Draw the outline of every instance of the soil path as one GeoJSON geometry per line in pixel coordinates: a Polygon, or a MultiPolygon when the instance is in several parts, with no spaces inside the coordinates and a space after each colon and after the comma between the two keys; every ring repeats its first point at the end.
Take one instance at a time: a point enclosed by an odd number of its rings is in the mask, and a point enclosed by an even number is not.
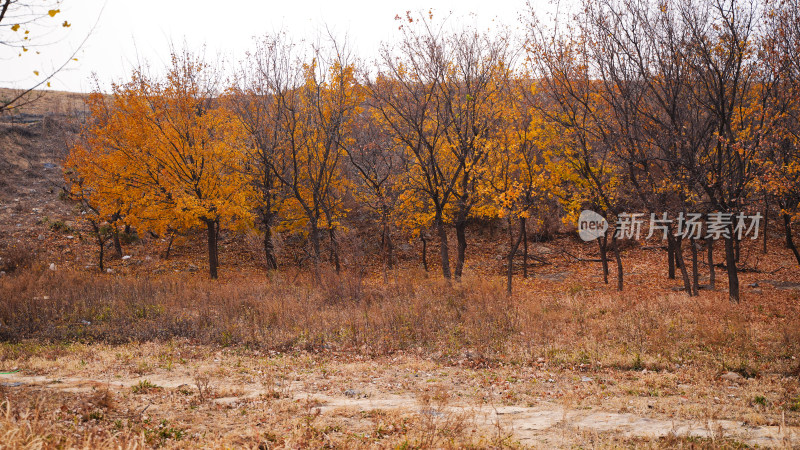
{"type": "MultiPolygon", "coordinates": [[[[717,420],[705,422],[647,417],[634,414],[609,412],[595,409],[568,409],[556,404],[544,402],[532,407],[451,404],[440,409],[422,406],[417,398],[411,395],[383,394],[379,393],[366,395],[360,392],[347,391],[338,395],[307,390],[299,382],[291,385],[292,397],[298,400],[313,402],[321,413],[334,414],[337,410],[354,409],[361,411],[384,410],[400,410],[430,416],[432,420],[445,420],[455,414],[470,418],[478,426],[489,432],[507,433],[524,445],[554,447],[569,446],[568,437],[576,432],[620,434],[627,437],[660,437],[669,435],[715,439],[732,438],[751,446],[792,448],[800,438],[800,427],[750,426],[727,420],[717,420]]],[[[0,382],[5,386],[55,389],[67,392],[83,392],[105,387],[115,391],[127,390],[144,380],[166,389],[174,389],[195,386],[195,381],[189,377],[173,376],[155,376],[108,380],[67,377],[28,376],[16,374],[0,374],[0,382]]],[[[217,403],[233,405],[246,402],[265,393],[263,387],[255,384],[222,384],[220,388],[235,388],[240,395],[213,399],[217,403]]]]}

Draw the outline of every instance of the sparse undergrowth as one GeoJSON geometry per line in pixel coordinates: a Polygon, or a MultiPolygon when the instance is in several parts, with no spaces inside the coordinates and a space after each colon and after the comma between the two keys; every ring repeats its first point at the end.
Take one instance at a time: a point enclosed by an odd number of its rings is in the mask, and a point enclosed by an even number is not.
{"type": "Polygon", "coordinates": [[[692,299],[679,295],[600,294],[593,292],[543,294],[523,291],[511,298],[501,294],[492,279],[469,279],[453,284],[407,276],[387,286],[352,277],[331,275],[318,286],[290,274],[277,274],[270,282],[239,278],[220,283],[177,276],[158,278],[108,277],[44,270],[0,279],[0,338],[5,341],[86,342],[121,343],[186,339],[194,343],[268,350],[345,351],[371,355],[387,355],[399,350],[418,349],[441,360],[457,360],[467,353],[475,364],[526,363],[542,358],[565,367],[606,367],[630,370],[658,370],[687,365],[724,372],[733,371],[748,379],[767,373],[795,375],[800,364],[800,305],[791,300],[761,298],[738,305],[729,304],[722,294],[692,299]]]}

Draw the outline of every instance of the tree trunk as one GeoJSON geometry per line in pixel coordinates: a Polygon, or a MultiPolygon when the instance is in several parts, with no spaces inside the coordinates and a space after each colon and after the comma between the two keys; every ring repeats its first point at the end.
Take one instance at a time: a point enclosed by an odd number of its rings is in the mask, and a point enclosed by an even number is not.
{"type": "Polygon", "coordinates": [[[321,251],[319,234],[319,230],[316,222],[312,221],[310,224],[310,231],[309,236],[312,245],[313,273],[316,282],[319,283],[321,282],[321,276],[319,268],[320,264],[321,255],[321,251]]]}
{"type": "Polygon", "coordinates": [[[119,236],[119,231],[115,228],[114,227],[113,236],[113,241],[116,254],[117,258],[122,258],[123,254],[123,252],[119,236]]]}
{"type": "Polygon", "coordinates": [[[668,252],[668,279],[675,279],[675,271],[676,267],[675,260],[675,239],[671,232],[667,230],[668,252]]]}
{"type": "Polygon", "coordinates": [[[733,302],[738,303],[740,300],[738,274],[736,264],[734,240],[735,238],[732,231],[733,225],[729,226],[730,236],[725,239],[726,261],[729,286],[729,299],[733,302]]]}
{"type": "Polygon", "coordinates": [[[263,247],[265,254],[265,259],[267,271],[278,269],[274,246],[272,239],[272,232],[271,227],[273,220],[274,214],[271,209],[270,197],[268,197],[264,200],[267,206],[263,206],[260,211],[261,219],[261,223],[264,233],[263,247]]]}
{"type": "Polygon", "coordinates": [[[209,273],[211,279],[218,279],[218,266],[217,229],[215,220],[206,220],[207,227],[208,245],[209,273]]]}
{"type": "Polygon", "coordinates": [[[513,226],[511,217],[509,215],[508,222],[509,254],[508,253],[507,281],[507,295],[511,296],[512,292],[513,266],[514,259],[521,241],[523,237],[523,233],[525,228],[524,220],[520,220],[520,234],[515,243],[513,236],[513,226]]]}
{"type": "Polygon", "coordinates": [[[520,217],[520,224],[522,236],[523,248],[523,278],[526,279],[528,278],[528,250],[527,227],[527,222],[525,217],[520,217]]]}
{"type": "Polygon", "coordinates": [[[440,247],[441,267],[444,278],[448,280],[452,278],[449,262],[449,255],[446,228],[440,211],[437,215],[435,220],[440,242],[440,247]]]}
{"type": "Polygon", "coordinates": [[[734,254],[735,262],[739,264],[740,258],[740,241],[742,241],[738,238],[738,234],[733,236],[734,248],[734,254]]]}
{"type": "Polygon", "coordinates": [[[465,233],[466,227],[466,221],[460,220],[455,225],[457,241],[457,259],[454,272],[454,275],[457,280],[461,278],[465,261],[465,255],[467,244],[465,233]]]}
{"type": "Polygon", "coordinates": [[[612,243],[616,262],[617,274],[617,287],[618,291],[623,291],[623,269],[620,252],[619,246],[619,242],[615,235],[612,235],[612,243]]]}
{"type": "Polygon", "coordinates": [[[420,238],[422,242],[422,259],[423,267],[426,273],[430,270],[429,269],[427,261],[427,240],[423,232],[420,232],[420,238]]]}
{"type": "Polygon", "coordinates": [[[171,248],[173,244],[175,235],[174,233],[170,233],[170,235],[167,247],[165,252],[164,259],[164,260],[168,260],[170,256],[171,252],[171,248]]]}
{"type": "Polygon", "coordinates": [[[763,246],[762,251],[764,255],[768,253],[767,243],[768,245],[768,227],[769,205],[769,199],[767,194],[765,192],[764,201],[764,215],[763,213],[764,219],[763,234],[762,238],[763,242],[763,246]]]}
{"type": "Polygon", "coordinates": [[[799,265],[800,265],[800,253],[794,243],[792,235],[791,218],[789,214],[783,214],[784,227],[786,236],[786,244],[789,249],[791,249],[799,265]]]}
{"type": "Polygon", "coordinates": [[[605,235],[601,238],[598,238],[597,242],[598,242],[600,252],[600,256],[602,267],[604,283],[608,285],[608,279],[609,271],[607,257],[607,250],[606,246],[607,242],[607,235],[605,235]]]}
{"type": "Polygon", "coordinates": [[[341,269],[339,257],[338,247],[338,243],[335,237],[335,228],[331,227],[329,228],[330,250],[330,256],[335,268],[336,273],[339,274],[341,269]]]}
{"type": "Polygon", "coordinates": [[[381,238],[381,246],[383,273],[383,281],[384,285],[388,285],[388,272],[390,263],[389,258],[388,239],[387,230],[388,226],[384,218],[382,225],[381,238]]]}
{"type": "Polygon", "coordinates": [[[98,238],[97,238],[99,246],[98,265],[100,272],[104,272],[104,252],[105,242],[98,234],[98,238]]]}
{"type": "Polygon", "coordinates": [[[709,271],[709,286],[712,291],[715,287],[715,270],[713,254],[713,250],[714,240],[712,237],[707,237],[707,255],[709,271]]]}
{"type": "Polygon", "coordinates": [[[692,291],[694,296],[699,296],[699,279],[698,258],[698,254],[697,239],[690,239],[692,263],[692,291]]]}
{"type": "Polygon", "coordinates": [[[272,234],[270,225],[265,223],[264,228],[264,240],[263,242],[265,254],[266,266],[268,271],[272,270],[276,270],[278,268],[277,263],[274,247],[272,240],[272,234]]]}
{"type": "Polygon", "coordinates": [[[675,253],[676,265],[680,269],[682,278],[684,284],[684,288],[687,293],[690,297],[693,295],[693,291],[691,283],[686,266],[684,262],[682,250],[682,244],[681,239],[676,239],[674,249],[675,253]]]}

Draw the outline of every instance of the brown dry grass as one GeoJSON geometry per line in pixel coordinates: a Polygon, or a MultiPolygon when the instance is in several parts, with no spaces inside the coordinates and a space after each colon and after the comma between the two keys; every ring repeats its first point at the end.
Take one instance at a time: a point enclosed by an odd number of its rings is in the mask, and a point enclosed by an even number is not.
{"type": "Polygon", "coordinates": [[[317,287],[300,276],[287,273],[275,275],[272,280],[234,279],[219,283],[179,275],[156,278],[112,277],[65,271],[33,270],[0,279],[0,337],[7,341],[27,340],[119,343],[186,339],[195,343],[269,350],[349,351],[372,355],[387,355],[399,350],[422,349],[442,360],[460,360],[466,353],[474,364],[516,363],[525,365],[542,357],[568,367],[618,368],[658,370],[686,364],[710,370],[736,371],[747,377],[765,373],[797,375],[800,352],[800,305],[790,299],[759,297],[735,306],[720,293],[691,298],[678,294],[653,296],[588,292],[546,294],[526,292],[523,286],[511,299],[501,293],[501,279],[477,278],[455,283],[401,276],[396,284],[385,286],[353,277],[330,275],[317,287]]]}

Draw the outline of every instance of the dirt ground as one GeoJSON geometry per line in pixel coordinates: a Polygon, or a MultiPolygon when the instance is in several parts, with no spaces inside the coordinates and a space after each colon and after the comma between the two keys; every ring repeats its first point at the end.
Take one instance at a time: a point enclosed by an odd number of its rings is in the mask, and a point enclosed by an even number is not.
{"type": "Polygon", "coordinates": [[[681,368],[663,372],[633,371],[564,371],[542,361],[532,367],[469,368],[469,354],[461,364],[442,364],[415,354],[400,353],[389,358],[369,358],[351,355],[267,354],[239,349],[219,349],[174,342],[109,347],[98,345],[15,347],[6,343],[4,352],[18,352],[18,359],[6,358],[3,372],[18,371],[1,375],[3,393],[7,396],[0,436],[13,432],[15,422],[35,423],[30,437],[51,440],[73,436],[118,442],[182,447],[234,445],[263,448],[308,446],[361,447],[440,447],[485,446],[534,448],[710,446],[795,448],[800,445],[800,422],[772,413],[771,406],[787,382],[774,376],[752,381],[741,377],[706,379],[681,368]]]}

